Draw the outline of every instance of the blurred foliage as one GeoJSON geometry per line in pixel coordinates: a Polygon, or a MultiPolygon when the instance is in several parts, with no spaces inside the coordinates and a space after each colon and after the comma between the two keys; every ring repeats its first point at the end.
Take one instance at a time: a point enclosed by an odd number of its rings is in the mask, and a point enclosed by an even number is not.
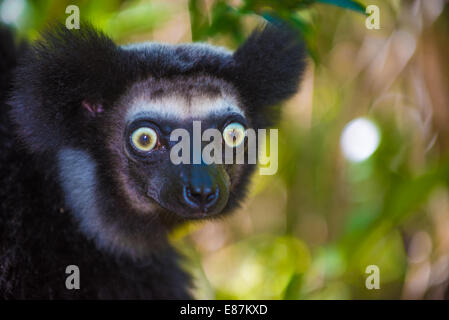
{"type": "Polygon", "coordinates": [[[449,143],[449,99],[448,90],[449,72],[447,34],[449,27],[449,10],[443,0],[424,1],[412,0],[370,0],[381,9],[381,30],[365,29],[364,6],[358,2],[346,0],[185,0],[161,1],[115,0],[77,1],[29,0],[16,25],[22,37],[35,38],[48,22],[65,19],[65,7],[69,4],[79,5],[83,19],[90,20],[120,43],[139,41],[165,41],[174,43],[194,41],[205,41],[234,48],[245,39],[251,30],[265,20],[286,22],[301,31],[312,57],[300,93],[287,103],[279,132],[279,172],[274,176],[255,176],[249,199],[239,212],[225,220],[189,225],[173,234],[173,242],[186,256],[185,267],[195,275],[197,298],[268,299],[443,298],[449,279],[449,160],[447,150],[449,143]],[[349,121],[362,115],[377,124],[381,138],[379,148],[367,159],[357,163],[346,160],[340,148],[340,135],[349,121]],[[369,290],[365,288],[366,267],[372,264],[379,266],[381,290],[369,290]]]}

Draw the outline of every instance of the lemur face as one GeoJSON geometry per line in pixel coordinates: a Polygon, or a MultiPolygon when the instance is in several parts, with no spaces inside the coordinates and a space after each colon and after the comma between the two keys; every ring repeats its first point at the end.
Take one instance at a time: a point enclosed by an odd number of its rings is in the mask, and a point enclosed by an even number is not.
{"type": "MultiPolygon", "coordinates": [[[[213,129],[221,134],[234,127],[243,138],[244,131],[251,123],[240,104],[236,90],[228,83],[210,76],[178,77],[168,79],[150,79],[135,84],[119,101],[116,107],[121,112],[115,112],[110,123],[112,135],[107,140],[111,142],[108,149],[114,160],[118,187],[129,200],[130,205],[144,213],[174,214],[184,219],[197,219],[214,217],[223,212],[233,194],[238,193],[235,189],[241,179],[244,164],[219,162],[206,164],[202,156],[202,152],[208,143],[200,140],[199,150],[193,148],[195,138],[200,139],[206,130],[213,129]],[[188,162],[175,164],[172,158],[174,146],[187,142],[188,162]],[[171,137],[175,130],[183,130],[187,134],[188,140],[172,139],[171,137]],[[194,123],[200,130],[196,138],[194,132],[194,123]],[[200,163],[193,163],[196,151],[200,163]],[[121,148],[117,147],[118,140],[121,148]]],[[[223,144],[222,149],[234,147],[225,139],[214,142],[223,144]]]]}
{"type": "Polygon", "coordinates": [[[233,53],[224,49],[204,44],[190,44],[170,45],[151,43],[138,45],[118,46],[108,37],[87,24],[82,24],[79,30],[68,30],[62,25],[56,26],[29,48],[16,70],[16,79],[11,102],[11,115],[15,122],[19,136],[32,154],[53,160],[64,198],[64,204],[75,217],[85,235],[95,240],[99,247],[136,256],[146,255],[174,225],[187,220],[216,217],[235,208],[245,196],[249,179],[255,164],[220,163],[203,161],[204,140],[201,135],[211,128],[220,132],[220,144],[227,150],[234,148],[233,142],[226,141],[227,132],[232,132],[232,137],[243,137],[246,129],[264,129],[275,123],[279,110],[275,106],[296,92],[305,66],[305,49],[297,34],[288,29],[269,25],[257,30],[233,53]],[[189,137],[187,161],[177,162],[172,159],[173,152],[182,138],[172,139],[172,134],[181,130],[189,137]],[[195,136],[196,124],[200,124],[199,142],[195,136]]]}

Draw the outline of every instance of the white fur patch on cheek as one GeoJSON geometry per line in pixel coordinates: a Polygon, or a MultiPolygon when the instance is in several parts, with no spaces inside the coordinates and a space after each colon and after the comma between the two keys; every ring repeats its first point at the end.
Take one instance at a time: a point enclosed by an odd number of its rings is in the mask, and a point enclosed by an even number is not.
{"type": "Polygon", "coordinates": [[[98,186],[96,174],[97,169],[95,161],[86,152],[79,150],[67,148],[60,151],[57,156],[59,178],[65,197],[66,204],[73,213],[81,228],[81,230],[87,238],[94,240],[98,248],[105,250],[109,252],[119,254],[125,252],[134,257],[140,256],[147,248],[143,247],[141,243],[134,243],[125,235],[114,224],[108,223],[102,217],[101,210],[106,210],[99,204],[98,186]]]}
{"type": "Polygon", "coordinates": [[[96,199],[96,192],[97,188],[96,177],[96,167],[95,163],[87,153],[83,151],[72,149],[64,149],[58,153],[58,166],[60,183],[64,192],[66,203],[73,212],[80,223],[82,231],[89,237],[93,238],[97,235],[102,223],[98,213],[99,208],[96,199]]]}

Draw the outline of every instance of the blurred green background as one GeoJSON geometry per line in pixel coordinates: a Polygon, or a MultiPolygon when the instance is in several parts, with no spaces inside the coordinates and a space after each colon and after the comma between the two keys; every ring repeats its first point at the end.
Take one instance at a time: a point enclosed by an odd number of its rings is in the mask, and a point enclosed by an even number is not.
{"type": "Polygon", "coordinates": [[[202,299],[423,299],[444,298],[449,281],[449,86],[449,6],[445,0],[370,0],[363,3],[380,7],[380,30],[366,29],[363,5],[353,1],[339,0],[314,1],[310,0],[188,0],[154,1],[128,0],[63,1],[0,0],[0,20],[14,26],[22,38],[35,39],[48,22],[66,19],[65,8],[72,3],[79,6],[82,19],[89,20],[121,44],[142,41],[160,41],[174,43],[202,41],[235,49],[262,20],[283,19],[302,31],[310,52],[309,64],[300,92],[285,104],[282,122],[279,127],[279,170],[275,176],[254,175],[250,197],[235,214],[222,220],[189,225],[173,233],[173,242],[187,257],[184,266],[195,275],[195,297],[202,299]],[[380,290],[367,290],[365,268],[376,264],[380,271],[380,290]]]}

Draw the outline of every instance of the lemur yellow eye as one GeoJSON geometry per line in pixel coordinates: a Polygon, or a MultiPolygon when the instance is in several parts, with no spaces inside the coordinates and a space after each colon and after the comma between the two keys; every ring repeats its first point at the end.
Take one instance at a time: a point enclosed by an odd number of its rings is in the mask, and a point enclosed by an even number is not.
{"type": "Polygon", "coordinates": [[[133,132],[131,139],[134,146],[136,148],[140,151],[146,152],[150,151],[156,146],[157,140],[158,139],[156,131],[150,128],[146,127],[141,127],[133,132]]]}
{"type": "Polygon", "coordinates": [[[246,132],[245,128],[242,124],[235,122],[232,123],[228,125],[227,125],[223,131],[223,137],[226,144],[230,147],[236,147],[240,145],[244,140],[246,132]]]}

